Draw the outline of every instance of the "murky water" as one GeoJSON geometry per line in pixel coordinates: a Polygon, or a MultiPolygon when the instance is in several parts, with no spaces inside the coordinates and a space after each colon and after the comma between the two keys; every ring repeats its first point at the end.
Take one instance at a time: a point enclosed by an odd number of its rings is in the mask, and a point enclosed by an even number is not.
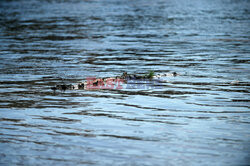
{"type": "Polygon", "coordinates": [[[250,52],[250,0],[214,0],[210,1],[162,0],[58,0],[11,1],[1,0],[0,5],[0,147],[0,165],[82,165],[204,165],[248,165],[250,150],[250,112],[249,108],[250,74],[249,56],[250,52]],[[82,90],[57,91],[54,93],[49,87],[64,83],[69,84],[84,80],[90,76],[95,77],[118,76],[123,72],[143,74],[152,69],[157,73],[176,72],[181,76],[164,78],[162,88],[115,89],[90,91],[82,90]]]}

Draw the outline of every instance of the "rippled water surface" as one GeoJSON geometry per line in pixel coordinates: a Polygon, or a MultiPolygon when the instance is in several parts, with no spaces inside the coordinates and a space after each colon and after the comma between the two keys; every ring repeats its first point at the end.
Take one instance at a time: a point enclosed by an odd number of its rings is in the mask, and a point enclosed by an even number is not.
{"type": "Polygon", "coordinates": [[[31,1],[19,0],[0,0],[0,150],[0,165],[7,165],[125,165],[198,165],[247,165],[250,157],[250,112],[249,107],[250,73],[250,1],[246,0],[178,0],[63,0],[35,0],[31,1]],[[50,87],[60,84],[74,84],[89,77],[103,77],[120,75],[124,72],[140,74],[146,74],[150,69],[158,73],[178,72],[179,76],[162,78],[162,88],[137,88],[129,89],[125,86],[121,89],[93,90],[70,90],[53,92],[50,87]]]}

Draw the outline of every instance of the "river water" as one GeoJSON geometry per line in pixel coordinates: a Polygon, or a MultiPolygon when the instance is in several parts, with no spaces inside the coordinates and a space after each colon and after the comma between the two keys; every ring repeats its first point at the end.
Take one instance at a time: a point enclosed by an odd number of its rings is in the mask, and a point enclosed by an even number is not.
{"type": "Polygon", "coordinates": [[[22,0],[1,0],[0,5],[0,149],[0,165],[133,165],[177,166],[182,165],[226,165],[247,165],[250,157],[250,112],[249,107],[250,73],[250,1],[246,0],[177,0],[36,0],[30,1],[22,0]],[[50,87],[60,84],[74,84],[89,77],[103,77],[120,75],[124,72],[140,74],[144,74],[151,70],[159,73],[178,72],[179,76],[161,78],[163,82],[161,88],[130,88],[98,90],[70,90],[53,92],[50,87]]]}

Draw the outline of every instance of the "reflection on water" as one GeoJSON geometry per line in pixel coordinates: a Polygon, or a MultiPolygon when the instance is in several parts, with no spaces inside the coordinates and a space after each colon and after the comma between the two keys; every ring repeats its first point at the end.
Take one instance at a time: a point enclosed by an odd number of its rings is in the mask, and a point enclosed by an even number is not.
{"type": "Polygon", "coordinates": [[[0,5],[0,109],[0,165],[23,165],[52,164],[73,165],[77,164],[96,165],[212,165],[246,165],[249,158],[250,134],[249,101],[249,68],[250,38],[249,34],[250,4],[248,0],[188,1],[140,0],[136,1],[118,0],[71,1],[55,0],[14,1],[1,0],[0,5]],[[176,71],[181,76],[161,78],[162,88],[130,88],[88,91],[84,90],[53,91],[49,88],[58,84],[74,84],[89,77],[105,77],[121,75],[122,72],[144,74],[150,70],[160,73],[176,71]]]}

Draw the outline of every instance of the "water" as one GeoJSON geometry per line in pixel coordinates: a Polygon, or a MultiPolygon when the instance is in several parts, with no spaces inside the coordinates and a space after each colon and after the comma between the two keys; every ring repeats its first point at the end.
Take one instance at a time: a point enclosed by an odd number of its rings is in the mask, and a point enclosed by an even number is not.
{"type": "Polygon", "coordinates": [[[1,0],[0,5],[0,115],[0,165],[7,165],[132,165],[212,165],[248,165],[250,150],[249,72],[250,36],[250,2],[246,0],[214,0],[210,1],[200,0],[181,1],[167,0],[72,0],[68,1],[60,0],[9,1],[1,0]],[[177,72],[181,76],[164,78],[163,89],[118,89],[88,91],[84,90],[52,91],[49,87],[64,83],[69,84],[84,80],[89,76],[96,77],[117,76],[124,72],[142,74],[153,69],[156,73],[177,72]]]}

